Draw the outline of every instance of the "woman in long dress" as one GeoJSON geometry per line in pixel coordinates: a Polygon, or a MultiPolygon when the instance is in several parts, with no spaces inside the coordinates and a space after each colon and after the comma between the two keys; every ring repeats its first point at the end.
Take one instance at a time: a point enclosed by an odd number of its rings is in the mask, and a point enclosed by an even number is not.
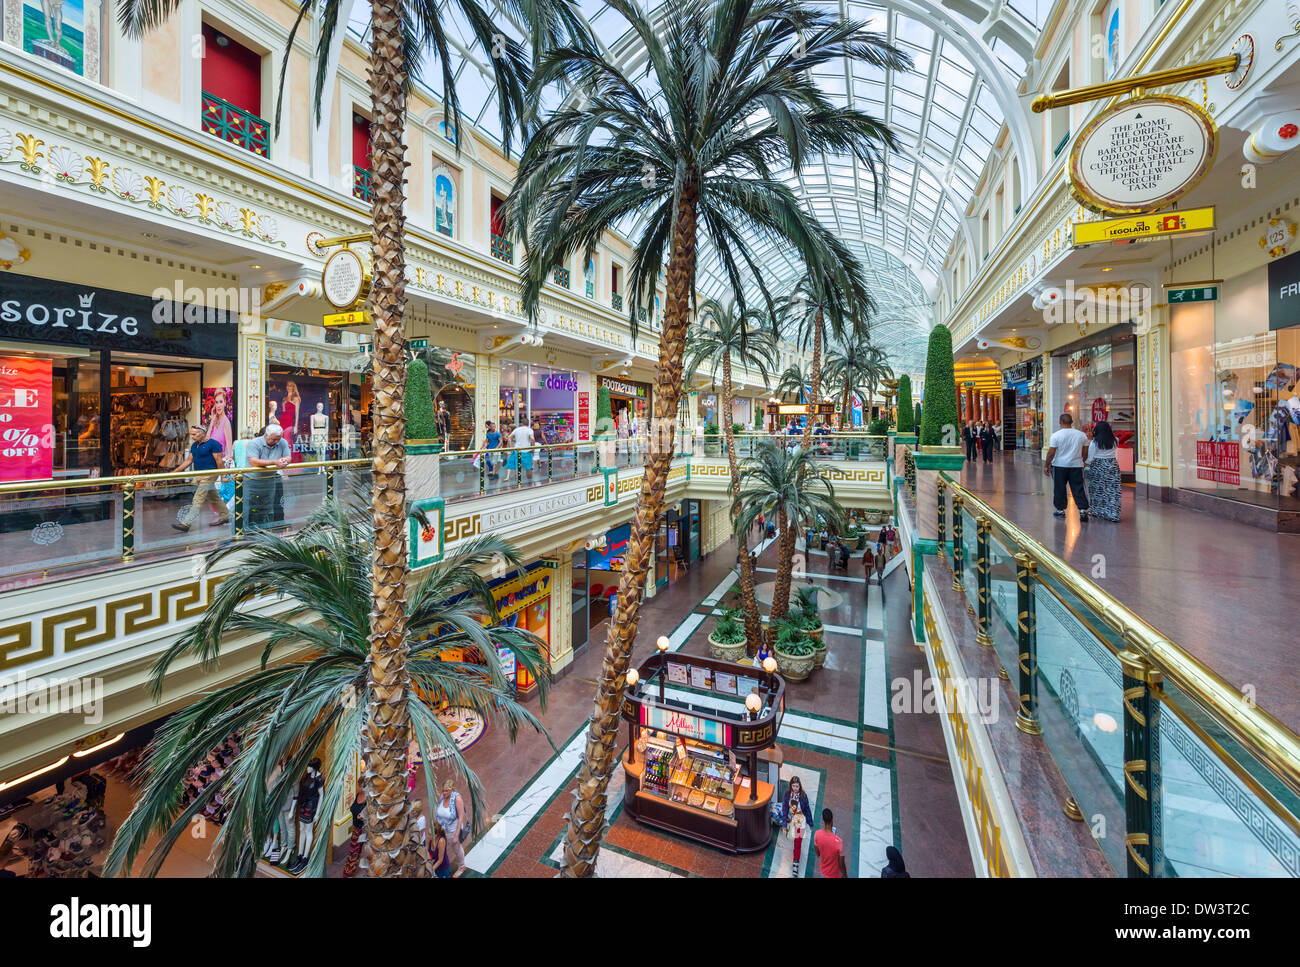
{"type": "Polygon", "coordinates": [[[1121,520],[1121,476],[1116,457],[1116,441],[1114,433],[1108,422],[1103,420],[1094,425],[1092,442],[1085,472],[1089,502],[1089,516],[1117,522],[1121,520]]]}
{"type": "Polygon", "coordinates": [[[289,447],[292,463],[301,462],[302,456],[295,444],[297,432],[297,421],[301,398],[299,390],[294,381],[288,381],[283,402],[280,409],[283,432],[283,436],[289,447]]]}

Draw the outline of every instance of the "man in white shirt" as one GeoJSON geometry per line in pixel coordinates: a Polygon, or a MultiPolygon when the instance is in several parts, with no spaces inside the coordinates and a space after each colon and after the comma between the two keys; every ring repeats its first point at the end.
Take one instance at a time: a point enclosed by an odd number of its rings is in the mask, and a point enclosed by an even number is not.
{"type": "Polygon", "coordinates": [[[1073,416],[1066,412],[1060,416],[1060,428],[1051,435],[1044,473],[1053,478],[1053,489],[1054,517],[1064,518],[1067,505],[1066,489],[1068,485],[1080,514],[1081,522],[1087,522],[1089,502],[1085,491],[1083,469],[1088,453],[1088,438],[1083,432],[1073,428],[1073,416]]]}
{"type": "Polygon", "coordinates": [[[524,474],[526,470],[528,474],[528,479],[531,483],[533,466],[533,452],[531,448],[536,445],[535,435],[530,425],[522,421],[511,433],[512,444],[519,453],[517,455],[519,460],[518,467],[519,472],[518,479],[521,484],[525,481],[524,474]]]}

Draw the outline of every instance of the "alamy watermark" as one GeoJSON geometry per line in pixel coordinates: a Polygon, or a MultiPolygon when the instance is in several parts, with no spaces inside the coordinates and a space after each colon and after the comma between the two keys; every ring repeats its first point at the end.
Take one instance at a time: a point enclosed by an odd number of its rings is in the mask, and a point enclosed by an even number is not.
{"type": "Polygon", "coordinates": [[[0,715],[81,715],[86,725],[98,725],[103,719],[103,680],[99,678],[49,678],[20,676],[0,678],[0,715]]]}

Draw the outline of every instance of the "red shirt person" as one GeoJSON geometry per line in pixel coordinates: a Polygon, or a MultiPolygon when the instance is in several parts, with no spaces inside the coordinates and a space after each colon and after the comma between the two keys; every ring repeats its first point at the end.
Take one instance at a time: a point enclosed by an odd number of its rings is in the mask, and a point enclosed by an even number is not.
{"type": "Polygon", "coordinates": [[[832,811],[828,808],[824,808],[822,814],[823,828],[815,833],[813,841],[814,854],[817,858],[822,876],[828,878],[848,878],[843,840],[834,832],[832,811]]]}

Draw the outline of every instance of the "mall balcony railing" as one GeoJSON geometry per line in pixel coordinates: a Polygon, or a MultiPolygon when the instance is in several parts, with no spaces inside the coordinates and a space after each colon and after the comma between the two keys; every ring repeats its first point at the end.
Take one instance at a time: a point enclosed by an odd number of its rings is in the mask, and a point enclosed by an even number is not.
{"type": "MultiPolygon", "coordinates": [[[[292,464],[282,471],[249,468],[0,484],[0,592],[43,580],[153,558],[199,553],[258,529],[286,530],[299,526],[326,500],[368,485],[372,461],[360,459],[292,464]],[[208,482],[218,491],[228,492],[230,523],[219,523],[213,506],[201,500],[193,517],[195,489],[208,482]]],[[[437,454],[442,499],[449,502],[504,493],[600,474],[603,468],[640,469],[649,453],[649,441],[633,438],[510,449],[455,451],[437,454]]],[[[690,456],[689,434],[681,432],[674,447],[674,457],[690,456]]],[[[432,495],[411,493],[412,498],[432,495]]]]}
{"type": "MultiPolygon", "coordinates": [[[[877,462],[885,460],[888,437],[851,431],[833,431],[829,433],[813,436],[811,446],[815,459],[838,462],[877,462]]],[[[802,434],[793,437],[784,432],[778,433],[743,431],[734,434],[738,459],[746,459],[755,455],[763,444],[774,442],[782,446],[791,446],[802,442],[802,434]]],[[[720,429],[717,434],[696,434],[692,449],[696,457],[727,457],[725,434],[720,429]]]]}
{"type": "Polygon", "coordinates": [[[372,192],[373,178],[372,171],[368,168],[352,165],[352,192],[353,196],[368,203],[372,200],[372,192]]]}
{"type": "Polygon", "coordinates": [[[1088,823],[1111,868],[1120,876],[1300,876],[1300,741],[1293,732],[1074,568],[946,475],[938,497],[940,517],[953,514],[948,540],[955,591],[960,588],[977,623],[979,644],[992,648],[1019,687],[1018,728],[1045,743],[1071,791],[1075,818],[1088,823]]]}
{"type": "Polygon", "coordinates": [[[207,91],[201,93],[201,130],[265,158],[269,158],[270,127],[267,121],[207,91]]]}

